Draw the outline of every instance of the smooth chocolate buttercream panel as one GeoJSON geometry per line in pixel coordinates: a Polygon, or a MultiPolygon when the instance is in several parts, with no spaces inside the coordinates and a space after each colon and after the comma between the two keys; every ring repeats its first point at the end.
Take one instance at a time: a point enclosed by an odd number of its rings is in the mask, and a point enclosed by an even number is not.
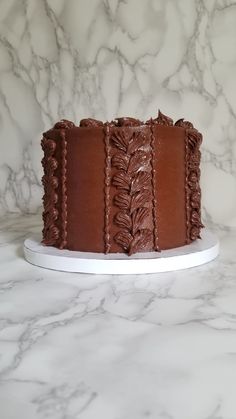
{"type": "Polygon", "coordinates": [[[173,127],[159,125],[154,126],[156,166],[155,176],[156,184],[156,213],[158,229],[158,241],[160,250],[181,246],[186,244],[186,213],[185,208],[186,204],[185,189],[185,176],[186,178],[185,168],[186,164],[185,159],[185,129],[177,127],[173,127]]]}
{"type": "Polygon", "coordinates": [[[104,252],[104,187],[105,165],[104,128],[74,128],[66,131],[67,145],[67,208],[68,212],[67,219],[67,248],[73,250],[99,252],[104,252]]]}

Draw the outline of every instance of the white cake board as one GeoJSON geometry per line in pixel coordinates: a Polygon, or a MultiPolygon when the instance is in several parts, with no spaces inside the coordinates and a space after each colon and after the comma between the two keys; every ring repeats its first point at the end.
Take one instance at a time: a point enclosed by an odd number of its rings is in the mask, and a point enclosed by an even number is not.
{"type": "Polygon", "coordinates": [[[62,271],[73,272],[103,274],[136,274],[155,273],[179,270],[201,265],[210,261],[217,257],[219,250],[219,242],[216,236],[205,228],[202,232],[202,239],[185,246],[169,250],[158,252],[138,253],[131,256],[124,254],[106,254],[60,250],[53,247],[49,247],[41,245],[40,240],[32,238],[25,240],[24,245],[24,251],[26,260],[32,264],[45,268],[62,271]]]}

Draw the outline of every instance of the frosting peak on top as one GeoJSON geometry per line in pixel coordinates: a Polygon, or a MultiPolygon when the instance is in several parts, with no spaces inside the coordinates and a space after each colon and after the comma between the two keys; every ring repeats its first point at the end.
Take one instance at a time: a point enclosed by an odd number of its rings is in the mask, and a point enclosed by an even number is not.
{"type": "Polygon", "coordinates": [[[95,127],[102,126],[104,125],[102,121],[90,118],[86,118],[88,119],[82,119],[80,122],[80,127],[95,127]]]}
{"type": "MultiPolygon", "coordinates": [[[[175,126],[190,129],[194,128],[192,123],[188,121],[184,121],[184,119],[180,119],[174,123],[172,119],[164,114],[159,110],[157,118],[151,118],[145,122],[135,118],[129,117],[119,117],[109,122],[104,122],[91,118],[85,118],[80,121],[80,127],[90,127],[90,128],[106,126],[125,127],[134,127],[144,125],[156,125],[175,126]]],[[[64,119],[54,124],[54,129],[65,129],[74,128],[75,126],[73,122],[64,119]]]]}
{"type": "Polygon", "coordinates": [[[115,125],[120,126],[130,126],[130,127],[143,125],[143,122],[137,119],[129,117],[119,117],[121,118],[116,118],[117,123],[116,121],[115,125]]]}
{"type": "Polygon", "coordinates": [[[159,109],[157,118],[154,119],[152,118],[147,121],[146,122],[147,125],[157,124],[169,126],[173,126],[174,125],[173,120],[169,117],[165,115],[164,115],[159,109]]]}
{"type": "Polygon", "coordinates": [[[67,129],[75,127],[75,124],[72,122],[68,120],[64,119],[62,119],[62,120],[56,123],[53,128],[56,129],[67,129]]]}

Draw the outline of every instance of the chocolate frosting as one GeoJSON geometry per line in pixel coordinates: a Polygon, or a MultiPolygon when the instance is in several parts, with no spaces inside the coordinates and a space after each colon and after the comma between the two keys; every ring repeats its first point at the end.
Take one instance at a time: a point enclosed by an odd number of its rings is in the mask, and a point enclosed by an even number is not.
{"type": "Polygon", "coordinates": [[[122,117],[110,122],[103,122],[92,118],[82,119],[78,128],[72,122],[64,119],[56,123],[53,129],[44,134],[42,145],[44,156],[42,162],[44,170],[43,183],[44,189],[43,244],[83,251],[124,252],[131,256],[135,252],[158,250],[188,243],[200,237],[200,231],[203,226],[201,218],[200,161],[201,156],[200,147],[203,138],[190,122],[180,118],[174,125],[173,120],[159,111],[157,117],[144,122],[134,118],[122,117]],[[91,228],[87,225],[87,210],[91,221],[91,228]],[[98,211],[94,211],[94,201],[98,202],[98,211]],[[172,207],[176,222],[171,221],[172,207]],[[85,233],[90,228],[89,239],[85,238],[85,233]],[[88,202],[87,198],[91,188],[92,192],[88,202]],[[168,173],[170,169],[172,173],[169,180],[168,173]],[[85,159],[89,153],[90,160],[85,159]],[[82,221],[83,229],[79,228],[82,221]]]}
{"type": "Polygon", "coordinates": [[[117,129],[113,131],[111,138],[111,143],[114,148],[114,153],[111,162],[112,167],[116,169],[112,178],[112,184],[116,187],[117,191],[114,197],[114,205],[120,210],[115,214],[114,223],[120,228],[114,237],[115,242],[131,255],[148,247],[152,247],[153,235],[151,230],[144,227],[145,222],[151,210],[145,205],[152,199],[151,186],[150,166],[151,156],[150,147],[148,139],[142,132],[136,131],[130,133],[125,130],[117,129]]]}
{"type": "Polygon", "coordinates": [[[72,122],[68,120],[62,119],[62,120],[58,122],[54,125],[54,129],[67,129],[75,127],[75,124],[72,122]]]}
{"type": "Polygon", "coordinates": [[[131,127],[143,125],[143,124],[144,123],[137,119],[128,117],[124,117],[120,118],[116,118],[117,124],[117,126],[123,126],[123,127],[127,126],[131,127]]]}
{"type": "Polygon", "coordinates": [[[148,125],[155,124],[159,124],[168,126],[172,126],[173,124],[173,120],[169,117],[165,115],[159,110],[158,113],[158,117],[154,119],[151,118],[151,119],[146,122],[148,125]]]}
{"type": "Polygon", "coordinates": [[[56,159],[54,155],[56,148],[56,142],[50,139],[43,137],[41,144],[44,154],[42,161],[44,172],[42,179],[42,183],[44,187],[45,192],[43,198],[44,209],[43,214],[43,220],[44,224],[43,233],[43,244],[48,245],[55,245],[59,237],[59,229],[56,224],[58,217],[58,211],[56,207],[58,200],[58,196],[57,191],[59,183],[57,178],[54,174],[57,168],[58,164],[56,159]]]}
{"type": "Polygon", "coordinates": [[[86,119],[82,119],[80,122],[80,127],[97,127],[102,126],[104,125],[102,121],[100,121],[95,119],[90,118],[86,119]]]}
{"type": "MultiPolygon", "coordinates": [[[[136,127],[144,125],[161,124],[159,125],[173,126],[173,120],[169,117],[164,114],[159,110],[157,118],[152,118],[144,122],[136,118],[128,117],[119,117],[109,122],[103,122],[99,120],[91,118],[85,118],[81,120],[79,126],[88,128],[97,127],[104,127],[108,124],[111,127],[115,126],[120,127],[136,127]]],[[[53,128],[56,129],[67,129],[76,127],[74,123],[66,119],[62,119],[62,120],[56,123],[53,128]]],[[[191,128],[194,126],[190,122],[179,119],[175,124],[175,126],[183,127],[187,128],[191,128]]]]}
{"type": "Polygon", "coordinates": [[[185,128],[190,129],[194,128],[192,123],[188,121],[184,121],[184,119],[182,118],[175,122],[175,126],[177,126],[185,128]]]}
{"type": "Polygon", "coordinates": [[[200,231],[203,226],[201,219],[201,201],[200,178],[200,158],[201,160],[200,146],[202,142],[202,136],[193,126],[190,122],[181,120],[180,124],[186,126],[186,145],[187,151],[186,174],[186,184],[187,198],[186,202],[187,218],[187,237],[186,242],[188,243],[195,240],[200,237],[200,231]]]}

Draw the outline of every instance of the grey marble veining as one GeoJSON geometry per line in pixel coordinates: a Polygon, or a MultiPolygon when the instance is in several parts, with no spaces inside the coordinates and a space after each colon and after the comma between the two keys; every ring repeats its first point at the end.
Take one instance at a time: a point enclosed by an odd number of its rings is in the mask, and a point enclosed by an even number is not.
{"type": "Polygon", "coordinates": [[[23,242],[26,237],[39,231],[41,227],[40,215],[20,216],[10,215],[1,222],[0,239],[0,419],[92,419],[96,418],[111,419],[236,419],[235,386],[236,382],[236,264],[234,251],[236,242],[236,231],[218,230],[221,243],[221,254],[215,261],[200,267],[183,271],[160,274],[120,276],[116,275],[87,275],[57,272],[39,268],[29,264],[23,258],[23,242]]]}
{"type": "Polygon", "coordinates": [[[78,122],[81,118],[90,116],[105,120],[124,115],[136,116],[142,119],[155,115],[158,108],[175,119],[182,117],[191,120],[204,135],[202,173],[202,184],[204,217],[207,222],[228,226],[236,226],[236,94],[235,68],[236,56],[236,2],[228,0],[119,0],[1,0],[0,7],[0,215],[9,212],[36,212],[41,204],[42,189],[40,183],[42,173],[40,141],[42,131],[49,128],[58,119],[64,117],[78,122]]]}

